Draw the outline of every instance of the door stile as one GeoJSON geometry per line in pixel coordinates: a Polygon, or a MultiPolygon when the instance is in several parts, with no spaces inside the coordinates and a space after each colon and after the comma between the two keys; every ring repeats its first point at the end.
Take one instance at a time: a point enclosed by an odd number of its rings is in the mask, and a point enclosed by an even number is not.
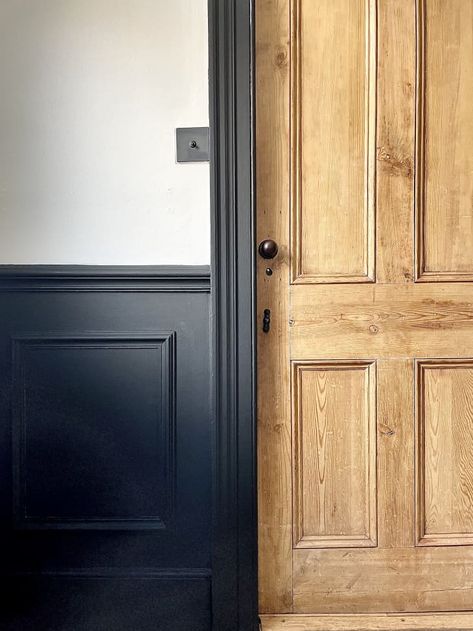
{"type": "Polygon", "coordinates": [[[257,194],[257,242],[270,238],[279,244],[279,255],[273,260],[265,260],[259,257],[257,266],[258,420],[258,456],[259,468],[258,485],[259,507],[259,587],[261,612],[292,612],[292,496],[290,386],[288,332],[289,226],[289,172],[288,168],[289,126],[289,93],[290,71],[289,52],[290,24],[287,0],[256,0],[256,53],[257,59],[256,82],[256,145],[258,149],[256,162],[257,194]],[[266,333],[261,330],[264,310],[270,308],[270,330],[266,333]]]}

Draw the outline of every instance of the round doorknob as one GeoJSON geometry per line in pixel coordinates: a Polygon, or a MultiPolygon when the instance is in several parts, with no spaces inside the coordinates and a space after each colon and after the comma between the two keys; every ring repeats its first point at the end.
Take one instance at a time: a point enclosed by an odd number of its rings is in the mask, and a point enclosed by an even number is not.
{"type": "Polygon", "coordinates": [[[270,239],[266,239],[259,244],[258,251],[261,257],[265,259],[271,259],[275,258],[278,253],[278,244],[274,240],[270,239]]]}

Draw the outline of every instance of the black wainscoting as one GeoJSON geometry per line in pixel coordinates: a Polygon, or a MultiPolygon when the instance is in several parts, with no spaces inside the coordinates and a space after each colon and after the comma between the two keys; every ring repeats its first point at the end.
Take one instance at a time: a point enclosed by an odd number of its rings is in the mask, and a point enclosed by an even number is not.
{"type": "Polygon", "coordinates": [[[0,629],[7,631],[208,631],[211,627],[211,481],[212,477],[210,387],[210,283],[209,268],[106,268],[0,267],[0,506],[1,550],[0,629]]]}

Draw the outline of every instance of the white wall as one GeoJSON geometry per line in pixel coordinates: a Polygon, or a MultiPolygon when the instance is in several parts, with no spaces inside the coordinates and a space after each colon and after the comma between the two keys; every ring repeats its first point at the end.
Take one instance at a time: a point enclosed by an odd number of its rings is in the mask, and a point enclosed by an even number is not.
{"type": "Polygon", "coordinates": [[[175,128],[181,126],[208,126],[207,0],[0,0],[0,264],[207,264],[210,256],[209,164],[178,164],[175,160],[175,128]]]}

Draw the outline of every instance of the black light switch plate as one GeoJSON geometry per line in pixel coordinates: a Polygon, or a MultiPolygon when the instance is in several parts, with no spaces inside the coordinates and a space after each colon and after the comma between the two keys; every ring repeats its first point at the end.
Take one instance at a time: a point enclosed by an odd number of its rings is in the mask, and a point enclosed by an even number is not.
{"type": "Polygon", "coordinates": [[[209,161],[209,127],[195,127],[193,128],[176,128],[177,155],[177,163],[192,162],[198,162],[209,161]]]}

